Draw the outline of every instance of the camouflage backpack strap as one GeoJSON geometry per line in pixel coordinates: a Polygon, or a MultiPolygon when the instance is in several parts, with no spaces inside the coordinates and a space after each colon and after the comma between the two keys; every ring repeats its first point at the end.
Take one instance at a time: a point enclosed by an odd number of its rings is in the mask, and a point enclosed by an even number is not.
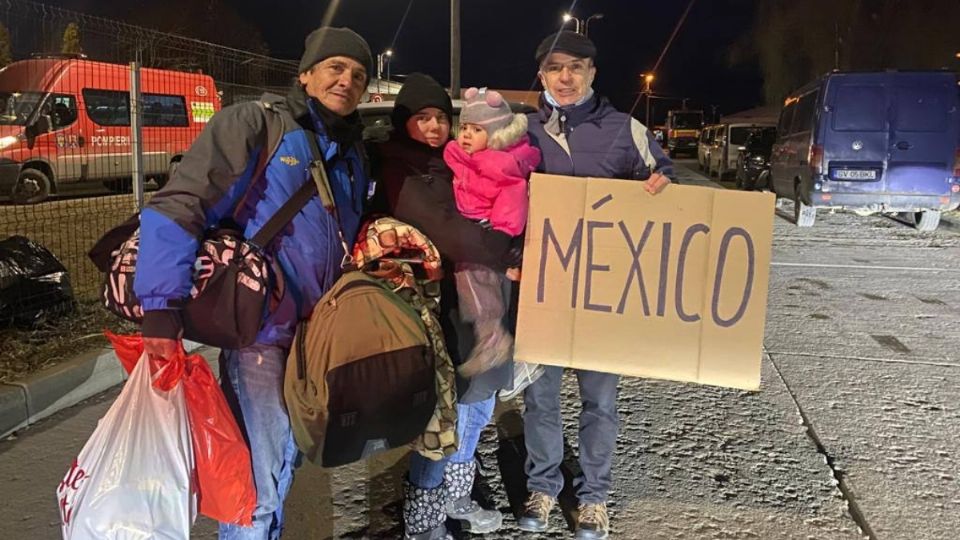
{"type": "Polygon", "coordinates": [[[423,434],[411,443],[411,447],[424,457],[436,461],[453,454],[458,450],[457,429],[457,419],[456,372],[445,345],[444,337],[439,321],[431,308],[434,303],[426,300],[416,288],[404,288],[397,292],[420,314],[426,329],[429,340],[429,349],[435,360],[437,399],[435,411],[423,434]]]}

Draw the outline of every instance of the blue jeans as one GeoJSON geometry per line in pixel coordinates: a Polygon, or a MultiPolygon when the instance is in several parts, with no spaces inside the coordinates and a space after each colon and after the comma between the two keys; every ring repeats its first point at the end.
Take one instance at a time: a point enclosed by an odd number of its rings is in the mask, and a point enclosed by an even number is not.
{"type": "Polygon", "coordinates": [[[221,379],[225,394],[249,443],[254,481],[257,493],[257,498],[252,527],[221,523],[219,529],[219,538],[223,540],[274,540],[280,537],[283,524],[283,502],[292,485],[294,468],[299,460],[299,453],[293,437],[283,395],[283,386],[287,351],[279,347],[256,344],[238,351],[226,350],[221,354],[221,379]]]}
{"type": "MultiPolygon", "coordinates": [[[[582,370],[574,370],[578,379],[581,405],[578,440],[579,460],[581,472],[575,479],[575,490],[580,503],[601,503],[606,501],[612,484],[611,470],[619,426],[617,405],[619,375],[582,370]]],[[[525,412],[523,418],[527,458],[525,466],[528,490],[540,492],[557,498],[565,483],[560,467],[564,457],[564,438],[561,408],[561,386],[564,367],[545,366],[544,374],[527,388],[524,395],[525,412]]]]}
{"type": "Polygon", "coordinates": [[[409,481],[416,487],[426,489],[432,489],[441,485],[444,479],[444,470],[447,462],[460,463],[472,462],[482,432],[492,418],[497,397],[493,396],[486,400],[467,404],[457,403],[457,429],[459,446],[457,452],[447,458],[437,461],[430,460],[415,452],[411,455],[409,475],[409,481]]]}

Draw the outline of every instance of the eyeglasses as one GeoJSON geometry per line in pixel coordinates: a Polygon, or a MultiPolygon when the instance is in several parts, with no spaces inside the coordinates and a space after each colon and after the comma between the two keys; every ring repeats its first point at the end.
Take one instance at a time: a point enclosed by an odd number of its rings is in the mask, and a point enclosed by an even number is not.
{"type": "Polygon", "coordinates": [[[541,65],[541,71],[546,74],[551,75],[560,75],[564,69],[567,69],[571,74],[580,76],[585,75],[592,66],[588,59],[579,59],[561,63],[552,63],[541,65]]]}

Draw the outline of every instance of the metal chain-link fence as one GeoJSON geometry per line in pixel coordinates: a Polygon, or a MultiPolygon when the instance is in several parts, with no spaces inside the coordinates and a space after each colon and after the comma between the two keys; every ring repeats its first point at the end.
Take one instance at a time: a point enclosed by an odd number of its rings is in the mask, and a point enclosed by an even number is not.
{"type": "Polygon", "coordinates": [[[91,299],[99,292],[101,276],[85,256],[95,240],[136,211],[134,145],[137,141],[143,153],[138,166],[148,190],[164,184],[177,162],[216,111],[235,102],[257,98],[265,91],[284,93],[296,74],[297,63],[23,0],[0,0],[0,125],[0,240],[20,234],[48,248],[68,269],[77,299],[91,299]],[[131,65],[139,62],[139,93],[131,94],[131,65]],[[141,111],[131,122],[132,105],[141,111]]]}

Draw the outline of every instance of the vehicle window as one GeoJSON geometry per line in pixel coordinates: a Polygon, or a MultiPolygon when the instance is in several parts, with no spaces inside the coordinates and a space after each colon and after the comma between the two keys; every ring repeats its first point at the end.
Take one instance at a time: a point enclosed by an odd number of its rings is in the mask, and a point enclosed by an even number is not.
{"type": "Polygon", "coordinates": [[[130,126],[129,107],[129,94],[125,92],[104,90],[83,89],[82,93],[88,116],[97,124],[104,126],[130,126]]]}
{"type": "Polygon", "coordinates": [[[699,129],[702,124],[702,114],[698,112],[678,112],[673,114],[672,119],[672,127],[675,129],[699,129]]]}
{"type": "MultiPolygon", "coordinates": [[[[396,129],[392,124],[392,109],[387,108],[383,109],[361,111],[361,120],[364,125],[363,140],[386,140],[392,130],[396,129]]],[[[456,138],[459,128],[459,111],[456,107],[454,110],[454,117],[451,122],[451,137],[456,138]]],[[[517,112],[530,112],[534,110],[530,107],[522,105],[516,105],[511,103],[511,108],[517,112]]],[[[401,125],[398,129],[405,129],[401,125]]]]}
{"type": "Polygon", "coordinates": [[[747,141],[746,146],[753,151],[761,151],[769,148],[775,143],[776,129],[771,127],[769,128],[763,128],[752,132],[747,141]]]}
{"type": "Polygon", "coordinates": [[[918,132],[945,132],[948,126],[949,110],[952,103],[948,89],[944,87],[925,88],[917,87],[901,87],[897,89],[896,128],[901,131],[918,132]]]}
{"type": "Polygon", "coordinates": [[[704,143],[708,141],[711,130],[707,128],[706,128],[701,131],[699,139],[699,142],[704,143]]]}
{"type": "Polygon", "coordinates": [[[49,113],[51,117],[52,125],[52,129],[59,129],[70,125],[75,122],[77,118],[76,101],[74,96],[62,94],[52,94],[49,99],[50,107],[49,113]]]}
{"type": "Polygon", "coordinates": [[[797,100],[794,98],[789,98],[786,102],[782,110],[778,124],[777,131],[778,136],[782,137],[787,135],[789,131],[797,105],[797,100]]]}
{"type": "Polygon", "coordinates": [[[875,85],[842,85],[837,90],[833,105],[834,111],[832,124],[835,131],[883,131],[886,123],[886,92],[883,87],[875,85]]]}
{"type": "Polygon", "coordinates": [[[719,144],[726,131],[726,126],[723,126],[716,128],[714,134],[712,143],[719,144]]]}
{"type": "Polygon", "coordinates": [[[153,94],[143,94],[143,126],[148,127],[188,127],[189,123],[186,110],[185,100],[184,96],[153,94]]]}
{"type": "Polygon", "coordinates": [[[818,92],[814,91],[801,97],[798,103],[790,129],[790,133],[805,133],[812,129],[816,113],[816,105],[818,92]]]}
{"type": "Polygon", "coordinates": [[[0,92],[0,125],[25,125],[37,106],[42,96],[40,92],[0,92]]]}
{"type": "Polygon", "coordinates": [[[755,131],[755,128],[743,127],[734,127],[730,129],[730,144],[733,146],[741,146],[745,144],[749,135],[755,131]]]}

